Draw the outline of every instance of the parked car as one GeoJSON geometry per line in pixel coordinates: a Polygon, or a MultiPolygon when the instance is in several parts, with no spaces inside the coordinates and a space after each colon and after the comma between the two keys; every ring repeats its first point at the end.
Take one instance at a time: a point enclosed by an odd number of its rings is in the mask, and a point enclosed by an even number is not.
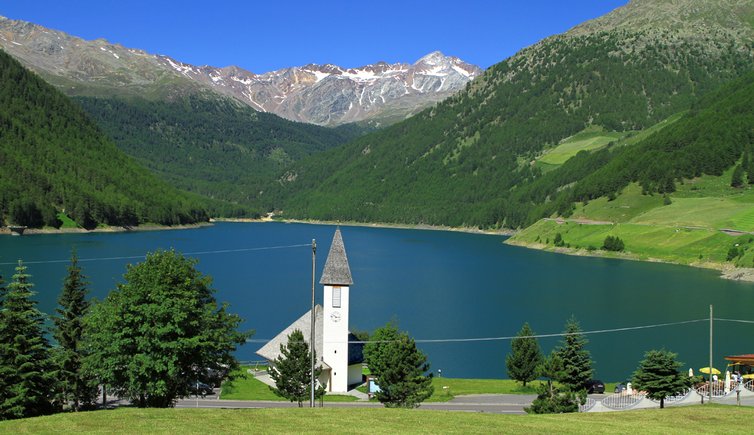
{"type": "Polygon", "coordinates": [[[603,394],[605,391],[605,384],[600,380],[589,380],[586,385],[587,389],[587,393],[592,394],[603,394]]]}
{"type": "Polygon", "coordinates": [[[202,395],[202,396],[214,394],[213,388],[209,385],[205,383],[199,381],[195,381],[190,384],[190,389],[193,394],[202,395]]]}
{"type": "Polygon", "coordinates": [[[626,384],[622,383],[618,383],[615,388],[614,391],[614,393],[618,394],[623,392],[627,389],[626,384]]]}

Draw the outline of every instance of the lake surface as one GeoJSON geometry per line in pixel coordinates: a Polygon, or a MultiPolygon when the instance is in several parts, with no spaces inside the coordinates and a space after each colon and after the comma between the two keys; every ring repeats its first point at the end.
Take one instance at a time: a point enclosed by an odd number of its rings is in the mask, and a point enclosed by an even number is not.
{"type": "MultiPolygon", "coordinates": [[[[341,226],[354,281],[351,291],[351,329],[372,330],[394,319],[417,340],[490,338],[514,336],[526,320],[538,334],[560,333],[571,314],[577,318],[585,331],[643,326],[708,318],[710,304],[714,304],[716,318],[754,320],[754,285],[720,279],[717,272],[673,265],[561,255],[505,245],[503,236],[451,232],[341,226]]],[[[326,225],[270,223],[219,223],[210,227],[188,230],[123,233],[99,233],[0,237],[0,273],[9,283],[17,258],[26,261],[43,313],[53,313],[68,263],[39,263],[35,261],[67,260],[74,245],[81,259],[110,258],[106,260],[80,262],[89,279],[91,295],[101,299],[121,281],[127,264],[141,261],[133,258],[157,249],[174,249],[187,253],[308,244],[317,239],[317,278],[318,283],[335,227],[326,225]]],[[[288,248],[196,254],[199,270],[213,277],[217,300],[230,302],[231,310],[245,318],[244,328],[257,330],[254,339],[269,339],[309,309],[311,293],[311,247],[288,248]]],[[[679,360],[695,370],[708,364],[709,322],[587,335],[597,377],[610,382],[629,378],[647,350],[663,348],[679,353],[679,360]]],[[[432,370],[449,377],[506,378],[505,357],[510,351],[509,340],[420,343],[429,358],[432,370]]],[[[753,324],[715,321],[714,366],[724,370],[724,355],[754,353],[753,324]]],[[[237,352],[241,360],[259,360],[254,352],[263,344],[256,342],[245,345],[237,352]]],[[[539,343],[546,353],[559,343],[560,338],[542,338],[539,343]]],[[[322,301],[322,287],[317,283],[317,301],[322,301]]]]}

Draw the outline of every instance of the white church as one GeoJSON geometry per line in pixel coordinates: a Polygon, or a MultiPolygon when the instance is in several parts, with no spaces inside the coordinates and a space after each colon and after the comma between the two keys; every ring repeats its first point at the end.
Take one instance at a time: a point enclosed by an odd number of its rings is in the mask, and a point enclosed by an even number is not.
{"type": "MultiPolygon", "coordinates": [[[[358,340],[349,330],[349,288],[353,283],[349,265],[339,227],[335,232],[320,282],[324,287],[323,306],[315,305],[315,347],[318,367],[323,368],[319,380],[320,384],[325,385],[328,392],[345,393],[352,387],[362,382],[363,345],[358,343],[350,343],[358,340]]],[[[281,344],[287,344],[289,335],[296,329],[302,330],[306,342],[310,344],[311,330],[311,309],[294,322],[256,352],[273,366],[273,361],[279,357],[281,344]]]]}

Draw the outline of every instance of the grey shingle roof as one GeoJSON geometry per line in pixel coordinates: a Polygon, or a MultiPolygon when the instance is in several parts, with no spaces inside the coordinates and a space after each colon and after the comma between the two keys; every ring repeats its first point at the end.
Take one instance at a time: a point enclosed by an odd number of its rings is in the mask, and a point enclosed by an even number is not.
{"type": "MultiPolygon", "coordinates": [[[[281,355],[280,348],[281,344],[288,344],[288,337],[294,330],[298,329],[303,333],[305,342],[310,344],[311,328],[311,318],[310,316],[311,310],[309,310],[262,347],[256,353],[262,357],[270,361],[277,359],[281,355]]],[[[321,305],[317,304],[315,307],[315,348],[318,366],[322,364],[323,344],[322,338],[323,324],[323,313],[321,305]]]]}
{"type": "Polygon", "coordinates": [[[319,284],[330,285],[346,285],[351,286],[353,282],[344,245],[341,234],[340,229],[337,228],[334,235],[321,279],[319,284]]]}
{"type": "MultiPolygon", "coordinates": [[[[302,330],[305,342],[310,343],[311,320],[310,316],[311,310],[309,310],[257,351],[256,354],[270,361],[277,359],[280,355],[280,344],[288,344],[288,336],[296,329],[302,330]]],[[[331,368],[327,364],[322,361],[323,349],[323,310],[321,305],[317,304],[315,307],[315,348],[317,359],[317,365],[326,368],[331,368]]],[[[349,343],[348,350],[349,365],[363,362],[363,344],[357,343],[349,343]]],[[[350,332],[348,338],[349,342],[358,341],[358,339],[350,332]]]]}

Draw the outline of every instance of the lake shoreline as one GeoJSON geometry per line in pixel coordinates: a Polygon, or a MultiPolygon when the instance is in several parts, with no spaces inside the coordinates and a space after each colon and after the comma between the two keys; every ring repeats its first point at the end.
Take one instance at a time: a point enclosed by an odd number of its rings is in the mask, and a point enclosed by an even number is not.
{"type": "MultiPolygon", "coordinates": [[[[102,227],[91,230],[80,228],[55,229],[51,228],[39,229],[26,229],[23,235],[54,234],[107,233],[154,231],[194,229],[213,226],[215,222],[246,223],[268,223],[272,222],[320,225],[334,225],[373,228],[383,228],[434,231],[444,231],[487,235],[512,236],[516,234],[515,230],[504,229],[492,230],[485,230],[469,227],[457,227],[416,224],[370,223],[349,221],[345,222],[337,221],[290,219],[275,218],[269,215],[261,218],[212,218],[207,222],[185,225],[166,226],[160,225],[145,225],[133,227],[102,227]]],[[[670,261],[658,258],[643,258],[633,253],[610,253],[603,251],[588,251],[584,249],[575,249],[563,247],[552,247],[539,243],[531,243],[508,239],[502,243],[525,248],[574,256],[602,258],[611,258],[635,261],[661,263],[687,266],[704,269],[716,270],[720,272],[720,278],[724,279],[754,283],[754,268],[737,268],[728,264],[711,262],[695,263],[683,263],[670,261]]],[[[0,236],[12,235],[9,227],[1,227],[0,236]]]]}
{"type": "Polygon", "coordinates": [[[494,235],[511,236],[515,234],[515,230],[502,229],[496,230],[483,230],[471,227],[458,227],[418,224],[369,223],[348,221],[347,222],[339,221],[304,220],[294,219],[276,219],[272,218],[264,219],[258,220],[252,222],[273,222],[324,225],[334,225],[373,228],[407,229],[412,230],[445,231],[475,234],[494,235]]]}
{"type": "Polygon", "coordinates": [[[599,250],[592,251],[562,247],[553,247],[540,243],[531,243],[508,239],[503,243],[513,246],[517,246],[536,250],[573,256],[603,258],[609,258],[645,262],[672,264],[704,269],[711,269],[720,272],[720,278],[737,281],[750,282],[754,283],[754,268],[737,268],[729,264],[712,262],[681,263],[658,258],[642,258],[636,254],[608,252],[599,250]]]}
{"type": "MultiPolygon", "coordinates": [[[[179,230],[194,229],[212,226],[212,222],[203,222],[201,223],[169,226],[159,225],[145,225],[130,227],[108,226],[96,228],[91,230],[87,230],[83,228],[44,228],[40,229],[36,228],[28,228],[24,230],[23,236],[47,234],[72,234],[95,233],[110,233],[135,232],[173,230],[179,230]]],[[[11,234],[9,227],[0,227],[0,236],[10,236],[19,237],[11,234]]]]}

